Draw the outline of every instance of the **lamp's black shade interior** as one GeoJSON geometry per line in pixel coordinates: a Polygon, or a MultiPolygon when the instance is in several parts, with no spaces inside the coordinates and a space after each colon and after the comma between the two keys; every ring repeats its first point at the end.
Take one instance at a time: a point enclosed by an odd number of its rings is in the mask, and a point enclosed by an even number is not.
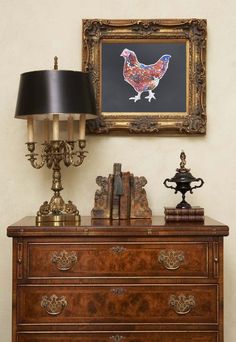
{"type": "Polygon", "coordinates": [[[21,75],[15,116],[17,118],[26,118],[32,115],[34,118],[39,119],[49,118],[53,116],[53,114],[59,114],[60,120],[67,119],[67,115],[73,115],[74,119],[79,118],[79,114],[87,114],[85,118],[95,118],[96,112],[96,107],[93,89],[88,73],[76,71],[52,70],[45,71],[36,71],[24,73],[21,75]]]}

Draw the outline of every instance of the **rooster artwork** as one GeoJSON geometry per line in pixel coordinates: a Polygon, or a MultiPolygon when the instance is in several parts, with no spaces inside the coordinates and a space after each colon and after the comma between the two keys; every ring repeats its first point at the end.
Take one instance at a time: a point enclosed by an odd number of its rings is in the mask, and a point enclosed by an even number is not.
{"type": "Polygon", "coordinates": [[[161,57],[156,63],[148,65],[139,62],[135,53],[135,52],[125,48],[122,52],[120,56],[124,57],[124,61],[123,72],[124,80],[132,86],[137,93],[137,95],[128,99],[136,102],[141,99],[141,94],[144,92],[148,92],[148,96],[145,97],[150,103],[152,99],[156,99],[155,94],[153,91],[158,85],[160,81],[165,74],[168,68],[169,62],[171,55],[166,54],[161,57]]]}

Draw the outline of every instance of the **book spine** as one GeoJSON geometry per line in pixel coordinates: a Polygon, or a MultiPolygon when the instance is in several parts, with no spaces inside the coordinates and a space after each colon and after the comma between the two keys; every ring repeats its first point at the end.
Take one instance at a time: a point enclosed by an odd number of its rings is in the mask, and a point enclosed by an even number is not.
{"type": "Polygon", "coordinates": [[[122,175],[123,194],[123,195],[120,196],[120,219],[129,219],[130,217],[130,202],[131,198],[130,191],[130,172],[123,172],[122,175]]]}
{"type": "Polygon", "coordinates": [[[111,173],[108,178],[108,190],[107,199],[108,207],[107,214],[106,218],[111,218],[112,216],[112,211],[113,195],[113,187],[114,177],[111,173]]]}
{"type": "Polygon", "coordinates": [[[204,210],[203,208],[195,209],[193,208],[189,209],[185,209],[165,208],[165,214],[168,215],[177,215],[182,216],[190,215],[199,216],[203,216],[204,214],[204,210]]]}
{"type": "Polygon", "coordinates": [[[120,197],[123,193],[122,183],[121,176],[121,164],[117,163],[116,162],[113,166],[113,175],[114,173],[113,180],[113,186],[112,205],[112,219],[119,219],[120,217],[120,197]]]}
{"type": "Polygon", "coordinates": [[[204,222],[204,216],[193,216],[189,215],[185,216],[181,215],[182,216],[172,215],[165,215],[165,221],[168,222],[204,222]]]}
{"type": "Polygon", "coordinates": [[[130,218],[135,218],[135,192],[134,175],[132,174],[130,174],[130,218]]]}

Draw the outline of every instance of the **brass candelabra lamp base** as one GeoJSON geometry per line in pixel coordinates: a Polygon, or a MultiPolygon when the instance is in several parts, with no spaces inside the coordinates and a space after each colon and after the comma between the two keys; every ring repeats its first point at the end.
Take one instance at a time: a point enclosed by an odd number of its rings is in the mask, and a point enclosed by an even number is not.
{"type": "Polygon", "coordinates": [[[26,143],[30,153],[26,155],[32,166],[37,169],[42,168],[45,164],[48,168],[53,170],[52,181],[52,185],[51,189],[55,192],[49,202],[45,201],[40,207],[36,217],[36,224],[47,223],[56,223],[54,224],[65,222],[80,223],[80,218],[79,211],[75,205],[70,200],[66,204],[60,193],[63,189],[61,179],[61,169],[60,164],[62,161],[66,167],[72,166],[78,167],[82,164],[87,152],[84,149],[86,145],[85,140],[71,141],[58,140],[56,141],[51,141],[42,143],[41,161],[38,162],[38,155],[35,151],[36,142],[30,142],[26,143]]]}
{"type": "Polygon", "coordinates": [[[68,203],[65,203],[62,197],[60,195],[56,197],[54,196],[53,196],[50,201],[51,202],[46,201],[41,205],[38,212],[37,213],[36,219],[36,223],[44,223],[51,222],[56,223],[65,222],[80,223],[80,216],[79,211],[75,205],[69,199],[68,203]]]}

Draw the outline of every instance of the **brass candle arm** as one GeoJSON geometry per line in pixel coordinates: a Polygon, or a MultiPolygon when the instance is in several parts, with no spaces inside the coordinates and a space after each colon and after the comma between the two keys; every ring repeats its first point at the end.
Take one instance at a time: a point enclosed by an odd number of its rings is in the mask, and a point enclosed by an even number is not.
{"type": "Polygon", "coordinates": [[[41,155],[41,161],[42,162],[38,163],[38,153],[34,153],[36,144],[36,142],[29,142],[25,143],[27,144],[28,151],[31,153],[27,154],[26,153],[26,157],[28,157],[28,159],[33,167],[37,169],[39,169],[43,167],[46,161],[46,156],[43,152],[41,155]]]}

